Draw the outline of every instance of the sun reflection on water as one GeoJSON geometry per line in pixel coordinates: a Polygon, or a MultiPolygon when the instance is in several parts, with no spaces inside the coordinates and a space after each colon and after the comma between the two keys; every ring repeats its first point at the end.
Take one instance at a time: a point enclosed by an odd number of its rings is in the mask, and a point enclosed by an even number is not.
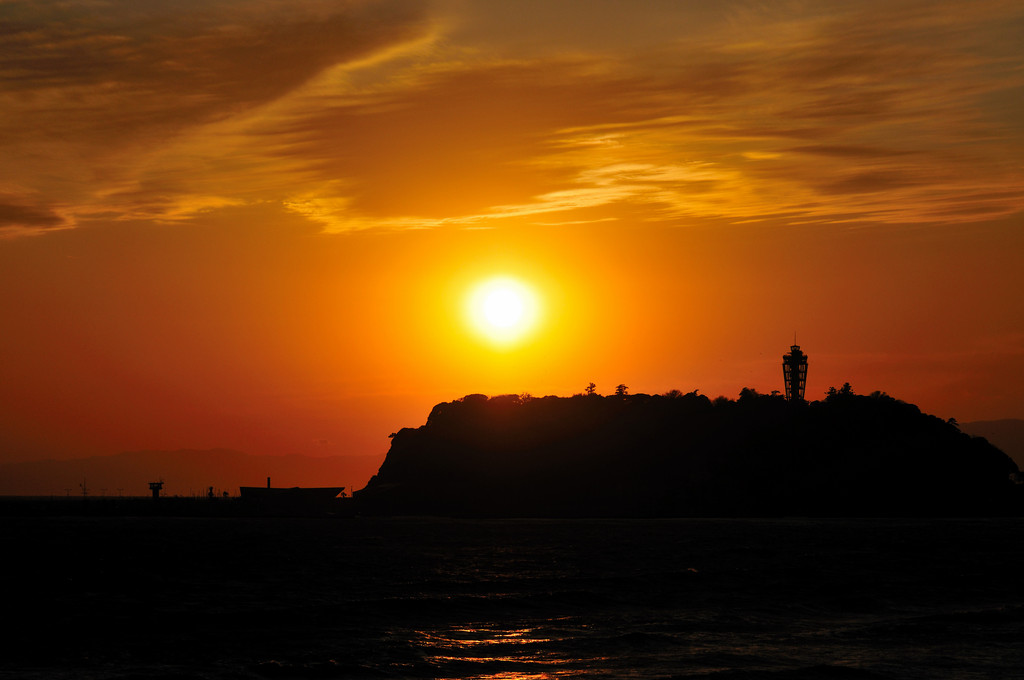
{"type": "Polygon", "coordinates": [[[481,624],[469,626],[453,627],[446,631],[417,631],[424,644],[425,661],[439,670],[439,678],[458,678],[462,680],[552,680],[556,678],[579,677],[582,673],[578,666],[579,660],[552,653],[551,643],[558,641],[537,627],[515,627],[481,624]],[[466,665],[479,666],[479,672],[475,672],[466,665]]]}

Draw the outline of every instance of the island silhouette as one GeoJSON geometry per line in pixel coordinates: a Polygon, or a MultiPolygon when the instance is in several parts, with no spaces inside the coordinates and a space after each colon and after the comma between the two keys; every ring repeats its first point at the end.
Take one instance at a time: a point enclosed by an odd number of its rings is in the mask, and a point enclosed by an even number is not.
{"type": "Polygon", "coordinates": [[[629,394],[624,384],[611,396],[599,396],[591,383],[585,392],[571,397],[473,394],[433,407],[425,425],[393,433],[390,449],[378,472],[355,497],[359,511],[367,514],[523,517],[834,516],[970,516],[1020,514],[1024,497],[1017,464],[985,439],[964,434],[955,423],[922,413],[918,407],[881,393],[856,395],[849,384],[829,390],[824,400],[809,402],[744,388],[736,400],[674,390],[663,395],[629,394]]]}

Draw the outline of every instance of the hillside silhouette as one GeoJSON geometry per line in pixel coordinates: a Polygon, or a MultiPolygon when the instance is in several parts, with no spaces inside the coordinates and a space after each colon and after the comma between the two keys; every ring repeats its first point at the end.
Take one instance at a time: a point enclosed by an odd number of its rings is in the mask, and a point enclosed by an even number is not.
{"type": "Polygon", "coordinates": [[[856,395],[847,384],[820,401],[805,403],[744,389],[736,400],[675,391],[662,395],[597,395],[592,392],[571,397],[488,396],[476,394],[435,406],[424,426],[395,433],[386,459],[368,485],[356,495],[364,513],[500,516],[902,516],[1018,514],[1022,502],[1016,463],[984,439],[963,434],[955,424],[923,413],[915,406],[882,394],[856,395]]]}

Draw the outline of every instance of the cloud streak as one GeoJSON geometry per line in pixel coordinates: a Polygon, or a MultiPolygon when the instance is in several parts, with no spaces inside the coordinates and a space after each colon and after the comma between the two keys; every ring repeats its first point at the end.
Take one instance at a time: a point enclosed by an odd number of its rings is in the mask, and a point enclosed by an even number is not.
{"type": "Polygon", "coordinates": [[[6,156],[16,159],[18,171],[0,179],[13,207],[0,213],[0,221],[13,227],[59,226],[99,215],[172,220],[231,205],[275,202],[323,225],[325,231],[500,224],[505,220],[586,221],[608,217],[579,214],[606,205],[617,217],[683,223],[694,216],[744,221],[782,217],[799,222],[951,223],[984,220],[1018,212],[1024,202],[1019,93],[1024,84],[1024,59],[1016,46],[1024,13],[1014,2],[979,2],[967,7],[912,2],[817,5],[810,10],[780,4],[760,13],[741,9],[699,18],[701,30],[638,48],[633,33],[692,11],[672,4],[647,7],[649,25],[634,18],[619,42],[533,47],[473,42],[474,25],[486,26],[482,8],[472,17],[425,15],[417,3],[221,3],[155,13],[118,4],[100,20],[82,4],[0,4],[1,29],[16,49],[0,61],[6,156]]]}
{"type": "MultiPolygon", "coordinates": [[[[0,120],[4,156],[15,161],[0,178],[0,186],[9,185],[68,203],[71,221],[97,213],[134,217],[150,214],[155,202],[169,206],[155,212],[182,213],[197,202],[195,196],[181,191],[174,176],[168,185],[149,188],[150,200],[135,204],[139,194],[126,188],[150,185],[159,173],[150,171],[156,161],[205,127],[237,119],[285,97],[335,65],[363,61],[420,38],[431,30],[417,5],[411,2],[221,2],[139,3],[118,0],[97,5],[90,2],[7,2],[0,5],[0,30],[6,45],[0,57],[0,105],[7,114],[0,120]],[[114,195],[128,200],[111,201],[114,195]]],[[[199,204],[231,205],[243,200],[218,190],[213,199],[199,204]]],[[[205,186],[218,181],[194,166],[187,174],[205,186]]],[[[209,148],[205,156],[220,156],[220,149],[209,148]]]]}

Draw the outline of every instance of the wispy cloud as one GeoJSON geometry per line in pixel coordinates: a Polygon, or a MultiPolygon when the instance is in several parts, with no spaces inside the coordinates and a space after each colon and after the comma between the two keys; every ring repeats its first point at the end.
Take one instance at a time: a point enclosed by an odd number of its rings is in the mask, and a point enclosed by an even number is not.
{"type": "MultiPolygon", "coordinates": [[[[0,230],[7,228],[17,229],[19,232],[27,234],[37,233],[42,230],[47,230],[61,227],[65,223],[65,219],[53,207],[40,207],[18,203],[6,203],[0,196],[0,230]]],[[[14,200],[24,200],[20,197],[14,200]]]]}
{"type": "MultiPolygon", "coordinates": [[[[1017,45],[1024,13],[1017,3],[993,1],[965,5],[909,2],[771,6],[700,15],[701,32],[662,38],[637,51],[642,22],[634,18],[618,42],[531,46],[472,43],[474,22],[484,27],[487,10],[478,8],[461,23],[423,15],[420,3],[214,3],[154,11],[119,2],[101,14],[73,2],[0,4],[1,30],[14,48],[0,57],[5,155],[15,161],[1,178],[11,208],[0,212],[0,224],[50,228],[95,214],[172,219],[243,202],[274,201],[335,231],[380,227],[400,229],[455,224],[477,227],[507,219],[563,223],[604,219],[589,213],[603,205],[639,219],[685,220],[689,215],[743,221],[783,216],[796,222],[970,222],[1018,212],[1024,204],[1019,92],[1024,85],[1024,59],[1017,45]]],[[[694,9],[660,4],[645,20],[662,25],[694,9]]]]}
{"type": "MultiPolygon", "coordinates": [[[[0,185],[16,182],[29,192],[68,204],[68,221],[97,211],[136,215],[154,207],[132,201],[143,194],[179,213],[198,203],[194,194],[181,195],[181,182],[213,186],[219,181],[203,167],[192,167],[182,178],[154,169],[158,161],[207,127],[245,117],[254,110],[280,100],[338,64],[364,62],[397,46],[421,39],[430,29],[418,3],[402,1],[374,2],[187,1],[168,4],[115,0],[108,2],[6,2],[0,5],[0,30],[6,47],[0,54],[0,107],[6,113],[0,120],[6,169],[0,172],[0,185]]],[[[198,204],[231,204],[243,199],[218,190],[218,195],[198,204]]],[[[211,146],[196,161],[219,157],[221,150],[211,146]]]]}

